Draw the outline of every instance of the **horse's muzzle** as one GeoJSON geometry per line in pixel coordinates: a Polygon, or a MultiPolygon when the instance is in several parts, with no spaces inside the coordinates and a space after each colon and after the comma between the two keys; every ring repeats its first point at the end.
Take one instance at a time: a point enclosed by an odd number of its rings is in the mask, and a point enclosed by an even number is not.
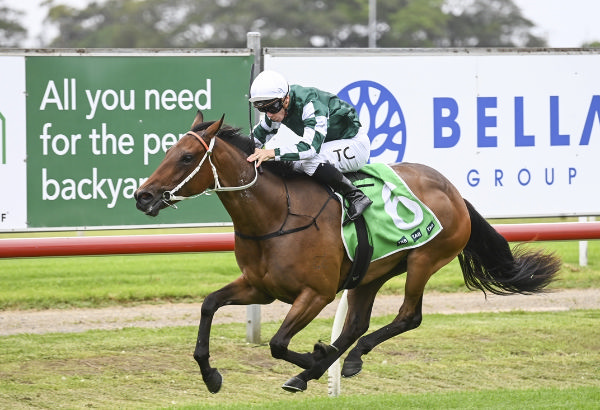
{"type": "Polygon", "coordinates": [[[136,205],[137,209],[143,212],[147,215],[152,216],[157,216],[160,210],[166,206],[162,200],[162,196],[154,194],[147,190],[143,189],[139,189],[134,193],[134,197],[136,200],[136,205]]]}

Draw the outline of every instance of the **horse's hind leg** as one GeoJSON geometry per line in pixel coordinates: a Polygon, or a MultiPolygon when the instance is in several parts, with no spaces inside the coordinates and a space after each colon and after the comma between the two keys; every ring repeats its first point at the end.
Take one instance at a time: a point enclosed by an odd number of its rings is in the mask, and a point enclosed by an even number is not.
{"type": "Polygon", "coordinates": [[[405,297],[398,314],[391,323],[359,339],[357,345],[350,351],[345,360],[342,369],[342,376],[350,377],[359,373],[362,368],[362,356],[370,352],[374,347],[387,340],[402,333],[417,328],[422,322],[422,302],[425,285],[433,273],[451,261],[455,256],[439,258],[440,254],[434,255],[430,254],[423,248],[418,248],[409,254],[407,262],[407,274],[405,286],[405,297]]]}
{"type": "Polygon", "coordinates": [[[338,338],[329,346],[320,343],[316,345],[314,353],[307,356],[312,359],[309,363],[311,367],[303,367],[307,370],[288,380],[281,388],[291,392],[304,391],[307,387],[307,382],[314,379],[319,379],[330,366],[363,334],[368,330],[374,300],[378,291],[382,285],[389,278],[382,278],[377,282],[372,282],[368,285],[359,287],[348,292],[348,310],[344,326],[338,338]]]}
{"type": "Polygon", "coordinates": [[[342,372],[342,377],[351,377],[359,373],[362,369],[362,361],[361,356],[367,354],[377,345],[395,336],[418,327],[422,319],[422,294],[416,301],[412,298],[408,299],[406,297],[396,318],[388,325],[370,334],[359,339],[358,343],[349,353],[344,361],[342,372]]]}

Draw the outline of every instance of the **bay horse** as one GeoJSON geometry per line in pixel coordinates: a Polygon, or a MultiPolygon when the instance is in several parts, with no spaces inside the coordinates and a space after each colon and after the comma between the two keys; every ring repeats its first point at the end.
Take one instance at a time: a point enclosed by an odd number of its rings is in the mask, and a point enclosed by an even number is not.
{"type": "Polygon", "coordinates": [[[136,207],[151,217],[180,200],[214,190],[231,217],[235,233],[234,254],[242,274],[231,283],[207,296],[203,301],[194,357],[198,364],[205,384],[211,393],[219,392],[223,376],[209,364],[209,340],[213,316],[221,306],[231,305],[268,304],[277,299],[292,306],[269,344],[272,357],[293,363],[304,370],[284,383],[283,388],[289,392],[304,391],[309,380],[317,379],[358,340],[346,357],[342,367],[342,377],[352,377],[362,370],[362,357],[382,342],[419,326],[422,320],[422,302],[425,285],[433,274],[458,256],[467,288],[501,294],[532,294],[540,292],[552,281],[560,268],[560,261],[555,255],[539,251],[511,250],[507,242],[474,208],[442,174],[425,165],[406,163],[390,165],[419,199],[434,212],[444,229],[422,247],[397,252],[372,262],[359,285],[348,291],[348,308],[344,326],[338,338],[329,345],[319,341],[312,352],[300,353],[288,349],[291,339],[314,319],[342,288],[351,265],[341,238],[341,206],[328,189],[305,175],[287,175],[272,162],[263,163],[260,170],[246,159],[254,150],[254,141],[231,126],[223,126],[223,116],[219,121],[205,122],[199,111],[188,133],[169,149],[160,165],[135,193],[136,207]],[[390,324],[367,335],[373,303],[377,293],[385,282],[402,273],[406,273],[404,299],[397,315],[390,324]]]}

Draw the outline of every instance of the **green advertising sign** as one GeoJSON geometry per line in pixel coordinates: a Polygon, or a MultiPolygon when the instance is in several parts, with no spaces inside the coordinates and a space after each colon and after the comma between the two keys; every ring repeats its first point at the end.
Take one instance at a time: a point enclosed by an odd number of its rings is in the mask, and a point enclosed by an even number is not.
{"type": "Polygon", "coordinates": [[[66,227],[90,227],[211,223],[230,222],[229,217],[215,195],[181,203],[178,210],[163,212],[156,218],[145,216],[136,209],[132,193],[153,172],[164,156],[164,152],[188,130],[198,109],[202,110],[206,120],[217,120],[223,113],[227,124],[249,130],[247,96],[253,59],[252,55],[191,56],[33,56],[26,59],[27,123],[27,182],[28,226],[33,228],[66,227]]]}

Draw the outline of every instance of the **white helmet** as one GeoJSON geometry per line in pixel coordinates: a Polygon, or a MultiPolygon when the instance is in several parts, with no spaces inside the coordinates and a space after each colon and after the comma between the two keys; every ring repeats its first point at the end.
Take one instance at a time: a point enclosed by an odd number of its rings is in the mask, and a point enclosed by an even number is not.
{"type": "Polygon", "coordinates": [[[280,74],[274,71],[267,70],[260,73],[254,80],[251,86],[250,93],[250,97],[249,101],[252,102],[275,99],[276,98],[283,98],[289,93],[289,86],[286,79],[280,74]]]}

